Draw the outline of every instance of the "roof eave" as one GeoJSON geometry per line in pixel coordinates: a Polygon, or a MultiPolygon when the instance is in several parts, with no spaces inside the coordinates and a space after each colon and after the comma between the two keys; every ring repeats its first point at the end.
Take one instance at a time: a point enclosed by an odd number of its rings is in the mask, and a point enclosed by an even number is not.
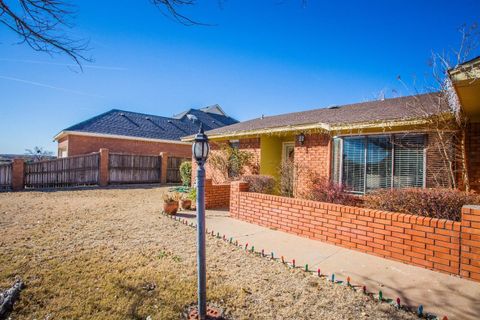
{"type": "MultiPolygon", "coordinates": [[[[359,130],[366,129],[391,127],[418,126],[425,125],[431,122],[431,118],[419,118],[415,119],[400,120],[388,121],[381,121],[357,123],[347,125],[343,124],[331,125],[324,123],[319,123],[304,125],[292,125],[273,128],[268,128],[253,130],[236,131],[220,134],[210,134],[206,133],[211,140],[230,138],[237,138],[243,136],[251,136],[256,135],[280,133],[300,131],[317,130],[323,131],[328,133],[349,130],[359,130]]],[[[194,135],[185,137],[181,138],[181,141],[190,142],[194,140],[194,135]]]]}

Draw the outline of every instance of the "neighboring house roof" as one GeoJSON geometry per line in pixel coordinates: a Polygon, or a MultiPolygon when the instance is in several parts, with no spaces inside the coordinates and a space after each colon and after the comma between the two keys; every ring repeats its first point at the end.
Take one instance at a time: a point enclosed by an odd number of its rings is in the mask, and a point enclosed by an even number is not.
{"type": "MultiPolygon", "coordinates": [[[[206,133],[211,137],[231,136],[260,133],[265,132],[269,130],[274,131],[281,128],[284,131],[289,129],[294,130],[305,128],[318,128],[327,130],[331,130],[341,126],[357,127],[367,124],[373,124],[377,126],[385,123],[400,122],[406,122],[420,119],[424,119],[437,114],[449,112],[449,108],[442,96],[438,93],[424,94],[359,103],[285,114],[274,116],[266,116],[211,130],[206,133]]],[[[191,140],[191,137],[184,137],[185,141],[191,140]]]]}
{"type": "Polygon", "coordinates": [[[195,109],[190,109],[172,118],[133,112],[114,109],[69,127],[65,129],[54,138],[59,139],[64,135],[70,133],[98,134],[116,136],[123,136],[152,139],[180,141],[180,137],[193,134],[197,132],[201,122],[205,130],[212,130],[220,127],[237,123],[238,121],[224,114],[212,113],[195,109]]]}

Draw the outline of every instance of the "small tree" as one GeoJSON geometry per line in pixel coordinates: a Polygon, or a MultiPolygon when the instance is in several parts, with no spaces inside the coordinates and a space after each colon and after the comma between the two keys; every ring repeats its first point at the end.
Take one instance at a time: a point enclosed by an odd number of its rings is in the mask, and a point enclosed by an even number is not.
{"type": "Polygon", "coordinates": [[[189,186],[191,185],[192,169],[192,163],[189,161],[185,161],[183,162],[182,162],[179,169],[182,182],[183,185],[185,186],[189,186]]]}
{"type": "MultiPolygon", "coordinates": [[[[477,30],[477,23],[468,27],[464,26],[460,28],[461,40],[459,49],[440,53],[432,52],[431,63],[433,84],[426,85],[426,92],[439,92],[438,97],[433,98],[429,101],[423,102],[417,97],[415,107],[424,118],[428,120],[428,126],[432,130],[434,138],[429,147],[434,148],[441,157],[443,168],[432,177],[438,187],[458,188],[457,177],[461,176],[466,191],[470,191],[470,181],[467,168],[466,135],[467,122],[451,80],[448,75],[449,69],[462,67],[463,63],[469,59],[474,51],[478,49],[480,42],[479,32],[477,30]]],[[[414,89],[417,94],[421,90],[414,89]]],[[[470,70],[462,70],[468,72],[470,70]]]]}
{"type": "Polygon", "coordinates": [[[294,195],[296,180],[299,173],[298,166],[295,165],[294,161],[288,160],[283,160],[278,168],[279,182],[278,180],[279,185],[279,189],[280,195],[287,197],[293,197],[294,195]]]}
{"type": "MultiPolygon", "coordinates": [[[[253,154],[251,152],[243,150],[237,148],[233,148],[227,144],[220,145],[220,150],[216,150],[209,155],[208,164],[210,167],[221,175],[224,181],[235,180],[244,175],[248,167],[256,167],[253,154]]],[[[256,172],[250,172],[255,174],[256,172]]]]}
{"type": "Polygon", "coordinates": [[[44,150],[42,147],[35,146],[33,149],[27,149],[25,150],[25,154],[29,156],[34,162],[48,159],[52,157],[53,156],[53,152],[44,150]]]}

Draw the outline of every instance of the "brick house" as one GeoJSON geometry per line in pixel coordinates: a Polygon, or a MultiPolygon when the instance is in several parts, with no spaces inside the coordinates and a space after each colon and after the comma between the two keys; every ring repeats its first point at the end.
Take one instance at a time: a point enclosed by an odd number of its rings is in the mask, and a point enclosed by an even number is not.
{"type": "MultiPolygon", "coordinates": [[[[453,121],[450,98],[436,93],[418,95],[373,101],[259,118],[211,130],[206,132],[212,142],[212,153],[216,152],[223,143],[252,153],[254,160],[251,172],[273,176],[280,180],[279,168],[282,162],[288,160],[293,162],[294,172],[294,194],[306,192],[308,184],[312,177],[322,177],[345,185],[354,193],[362,194],[380,188],[421,187],[434,187],[451,185],[450,176],[459,187],[463,183],[458,168],[450,169],[451,164],[444,158],[453,159],[453,166],[459,166],[455,156],[458,149],[454,138],[443,141],[448,135],[448,128],[437,129],[432,127],[439,118],[453,121]]],[[[480,119],[479,80],[469,81],[471,74],[452,78],[463,112],[468,119],[466,133],[467,164],[472,188],[479,190],[480,184],[480,119]]],[[[223,183],[222,178],[207,162],[207,177],[218,183],[223,183]]],[[[471,62],[478,71],[479,58],[471,62]]],[[[183,141],[189,141],[192,137],[185,137],[183,141]]]]}
{"type": "Polygon", "coordinates": [[[87,154],[98,151],[102,148],[110,149],[110,152],[149,155],[158,155],[166,152],[170,157],[191,158],[191,143],[182,142],[180,137],[197,132],[201,122],[204,128],[211,130],[239,122],[228,116],[218,104],[199,109],[190,109],[172,117],[165,117],[138,113],[114,109],[64,129],[54,137],[58,144],[58,156],[63,157],[87,154]]]}

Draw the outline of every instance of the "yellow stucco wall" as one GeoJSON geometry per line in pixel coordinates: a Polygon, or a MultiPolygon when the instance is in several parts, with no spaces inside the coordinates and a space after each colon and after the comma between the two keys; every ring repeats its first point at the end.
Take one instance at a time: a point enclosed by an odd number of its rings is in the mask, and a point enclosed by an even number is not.
{"type": "Polygon", "coordinates": [[[260,174],[269,175],[278,178],[278,169],[281,163],[282,155],[282,150],[283,142],[287,142],[294,141],[294,135],[288,135],[278,136],[262,135],[260,143],[261,147],[260,166],[260,174]]]}

